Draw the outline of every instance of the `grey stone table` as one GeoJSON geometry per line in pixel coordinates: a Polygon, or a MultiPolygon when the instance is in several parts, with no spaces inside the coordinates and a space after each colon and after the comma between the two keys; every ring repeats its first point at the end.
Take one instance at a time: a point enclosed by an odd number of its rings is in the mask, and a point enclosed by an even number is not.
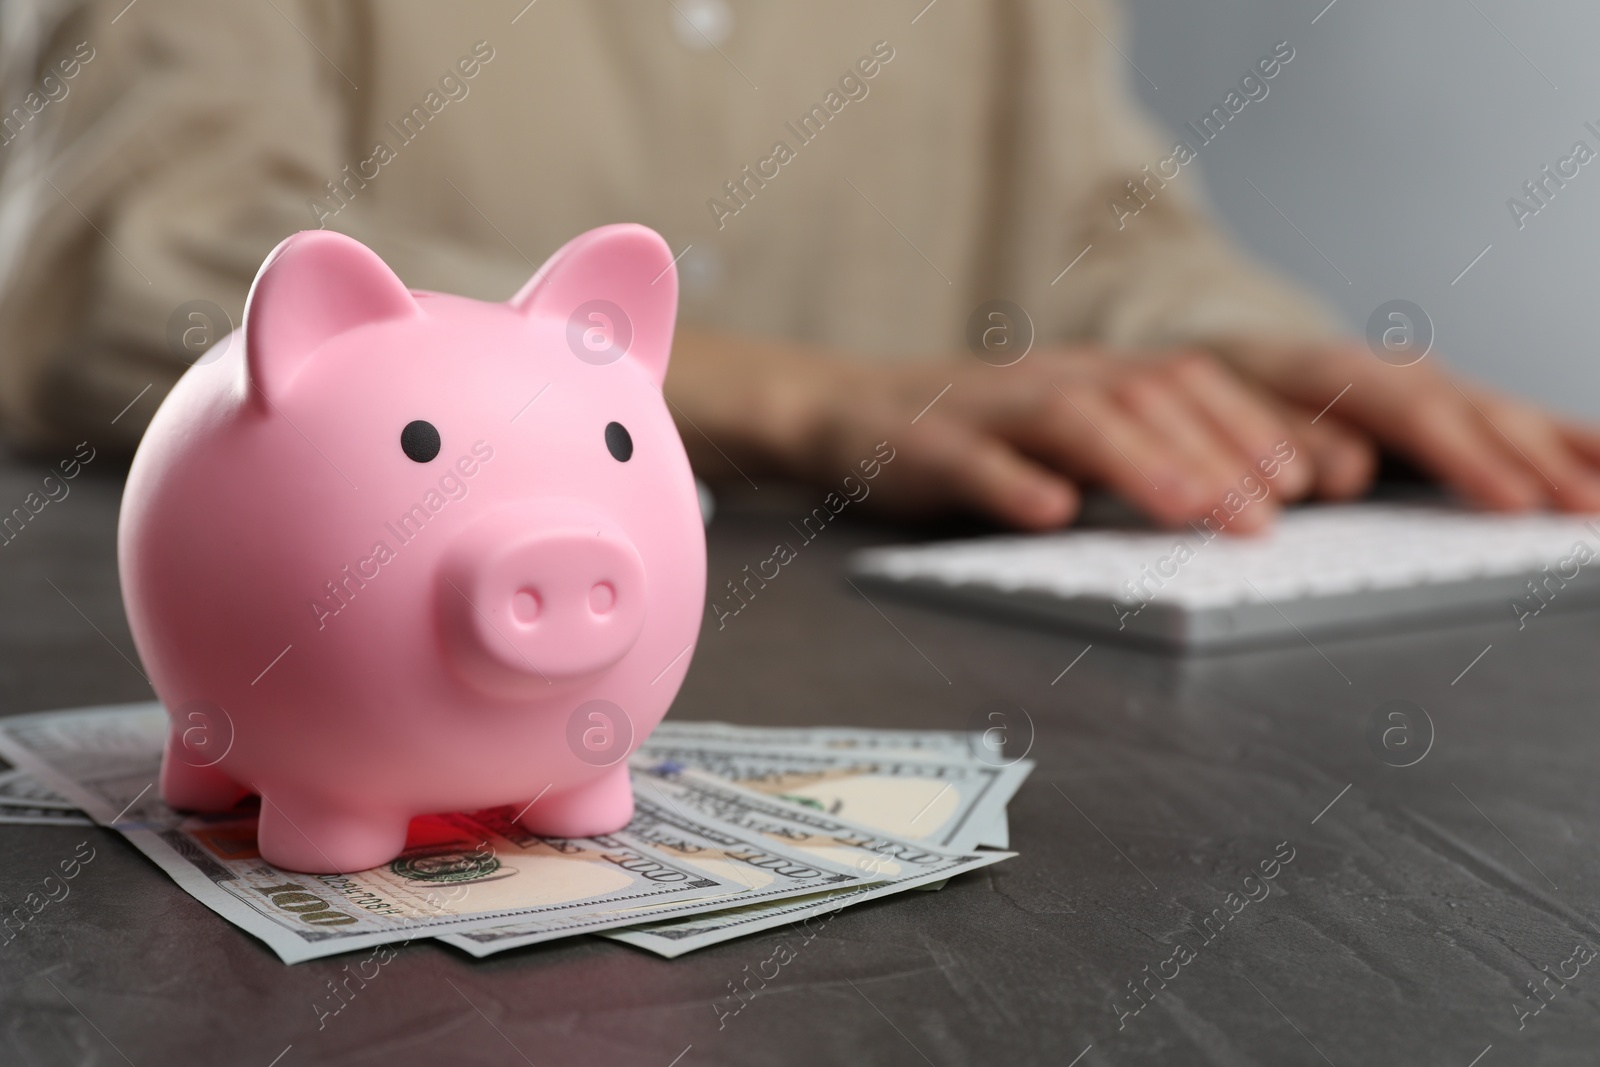
{"type": "MultiPolygon", "coordinates": [[[[709,621],[674,716],[757,722],[961,728],[986,700],[1014,701],[1032,716],[1037,770],[1010,807],[1015,860],[957,879],[940,892],[911,892],[841,912],[808,942],[796,931],[746,938],[669,962],[603,939],[579,938],[477,961],[428,941],[410,945],[320,1031],[314,1004],[347,959],[289,965],[194,901],[118,837],[97,829],[1,827],[0,899],[12,907],[86,837],[98,853],[63,902],[48,907],[0,951],[0,1064],[591,1064],[696,1067],[706,1064],[1068,1064],[1423,1065],[1600,1063],[1600,965],[1583,966],[1600,942],[1600,866],[1596,852],[1600,617],[1545,613],[1519,632],[1513,620],[1194,659],[1174,659],[1064,634],[949,614],[874,595],[870,603],[842,579],[846,551],[904,535],[845,513],[721,630],[709,621]],[[1425,708],[1436,733],[1425,757],[1407,768],[1368,735],[1375,708],[1400,698],[1425,708]],[[712,1005],[785,939],[797,955],[739,1014],[720,1019],[712,1005]]],[[[121,612],[113,554],[119,471],[99,461],[0,551],[0,706],[6,713],[148,698],[121,612]]],[[[759,509],[731,508],[712,526],[710,574],[714,588],[762,558],[814,501],[781,497],[759,509]]],[[[0,466],[0,511],[37,486],[44,470],[12,461],[0,466]]],[[[1402,740],[1426,747],[1420,719],[1402,740]]]]}

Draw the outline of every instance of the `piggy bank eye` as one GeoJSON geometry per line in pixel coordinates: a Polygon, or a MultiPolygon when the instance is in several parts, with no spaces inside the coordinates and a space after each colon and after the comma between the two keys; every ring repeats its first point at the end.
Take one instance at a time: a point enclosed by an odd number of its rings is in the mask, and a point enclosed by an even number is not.
{"type": "Polygon", "coordinates": [[[427,463],[437,456],[441,448],[441,439],[438,431],[431,423],[421,420],[416,420],[407,424],[403,429],[400,436],[401,447],[405,455],[412,460],[419,463],[427,463]]]}
{"type": "Polygon", "coordinates": [[[633,442],[627,429],[618,422],[610,422],[605,429],[605,442],[610,453],[618,462],[627,462],[633,454],[633,442]]]}

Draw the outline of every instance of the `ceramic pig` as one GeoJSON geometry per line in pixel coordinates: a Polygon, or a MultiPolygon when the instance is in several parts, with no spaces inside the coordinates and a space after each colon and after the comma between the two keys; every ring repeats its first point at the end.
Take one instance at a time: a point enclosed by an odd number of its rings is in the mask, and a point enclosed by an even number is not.
{"type": "Polygon", "coordinates": [[[197,811],[225,810],[251,792],[260,796],[259,852],[270,863],[300,872],[347,872],[387,863],[401,853],[412,816],[510,804],[527,830],[551,837],[585,836],[619,830],[633,814],[626,758],[663,717],[689,666],[704,600],[705,546],[694,480],[661,391],[675,323],[677,280],[668,246],[648,228],[619,224],[584,233],[557,252],[507,304],[408,289],[371,250],[330,230],[289,237],[266,260],[252,286],[242,327],[185,374],[158,411],[134,458],[121,510],[118,563],[133,636],[154,688],[172,718],[159,787],[171,807],[197,811]]]}

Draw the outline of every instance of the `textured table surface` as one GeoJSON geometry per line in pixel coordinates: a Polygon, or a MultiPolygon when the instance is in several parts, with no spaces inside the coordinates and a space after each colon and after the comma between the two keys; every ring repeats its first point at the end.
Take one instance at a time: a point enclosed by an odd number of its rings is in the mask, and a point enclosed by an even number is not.
{"type": "MultiPolygon", "coordinates": [[[[347,957],[289,966],[188,896],[128,845],[105,830],[1,826],[0,901],[11,908],[86,837],[98,852],[65,900],[46,908],[0,951],[0,1064],[601,1064],[694,1067],[704,1064],[1380,1064],[1593,1064],[1600,1060],[1600,963],[1581,967],[1575,945],[1600,947],[1600,865],[1596,844],[1600,616],[1543,614],[1518,633],[1509,610],[1503,622],[1185,660],[1123,649],[1081,637],[949,614],[855,591],[842,578],[847,550],[901,536],[845,513],[719,632],[710,621],[673,716],[751,722],[966,727],[986,700],[1014,701],[1031,715],[1037,770],[1010,807],[1014,859],[928,892],[911,892],[841,912],[809,941],[796,930],[753,936],[669,962],[603,939],[580,938],[477,960],[428,941],[410,945],[319,1031],[316,1006],[347,957]],[[1368,739],[1374,709],[1398,698],[1425,708],[1437,734],[1421,762],[1398,769],[1368,739]],[[756,997],[721,1021],[713,1005],[783,940],[796,955],[756,997]],[[1141,1010],[1127,983],[1174,972],[1141,1010]],[[1246,878],[1293,851],[1270,883],[1246,878]]],[[[113,541],[120,472],[99,462],[0,552],[0,709],[7,713],[147,698],[117,594],[113,541]]],[[[766,557],[811,500],[724,511],[711,530],[711,586],[766,557]]],[[[0,467],[0,508],[20,502],[45,471],[10,460],[0,467]]]]}

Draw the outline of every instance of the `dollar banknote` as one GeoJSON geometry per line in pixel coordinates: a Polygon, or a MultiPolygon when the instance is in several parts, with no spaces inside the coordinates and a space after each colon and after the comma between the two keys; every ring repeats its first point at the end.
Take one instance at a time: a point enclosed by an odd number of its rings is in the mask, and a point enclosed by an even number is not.
{"type": "MultiPolygon", "coordinates": [[[[890,754],[939,758],[965,758],[998,766],[1006,762],[1004,732],[992,729],[956,730],[920,730],[885,728],[819,726],[807,727],[760,726],[709,721],[666,720],[659,724],[652,737],[681,744],[703,741],[723,745],[813,748],[856,753],[890,754]]],[[[1010,846],[1009,820],[1003,808],[984,829],[975,831],[974,845],[1007,850],[1010,846]]]]}
{"type": "Polygon", "coordinates": [[[158,704],[0,718],[0,754],[124,836],[199,901],[262,940],[289,963],[400,940],[516,922],[564,919],[578,928],[584,915],[646,905],[730,897],[746,887],[711,870],[682,864],[630,832],[588,839],[544,839],[521,832],[507,811],[421,817],[413,821],[405,852],[392,863],[371,870],[335,875],[308,875],[284,871],[264,862],[256,849],[254,813],[245,811],[213,816],[183,815],[165,807],[154,790],[168,720],[158,704]]]}
{"type": "Polygon", "coordinates": [[[56,825],[61,826],[94,826],[93,820],[69,807],[20,803],[0,803],[0,824],[56,825]]]}
{"type": "Polygon", "coordinates": [[[0,805],[8,805],[41,808],[54,808],[75,813],[75,805],[48,788],[28,773],[0,759],[0,805]]]}
{"type": "Polygon", "coordinates": [[[773,796],[749,790],[696,770],[669,771],[656,787],[682,809],[715,819],[822,862],[851,869],[876,880],[871,884],[778,901],[757,903],[679,919],[649,922],[601,934],[670,958],[728,940],[799,922],[855,904],[923,886],[1010,858],[1014,853],[990,851],[963,854],[944,851],[773,796]]]}
{"type": "Polygon", "coordinates": [[[974,760],[929,754],[906,756],[897,753],[760,745],[734,741],[683,741],[652,734],[633,756],[634,766],[648,769],[697,768],[752,789],[847,818],[881,831],[954,851],[967,851],[984,842],[1034,764],[1027,760],[995,765],[974,760]]]}
{"type": "Polygon", "coordinates": [[[587,915],[577,924],[565,918],[537,919],[456,934],[439,935],[439,939],[479,956],[584,932],[594,932],[760,902],[767,902],[874,882],[880,877],[853,864],[829,860],[699,812],[689,812],[650,778],[635,775],[636,814],[628,831],[680,865],[714,874],[742,887],[739,892],[697,901],[654,903],[587,915]]]}
{"type": "Polygon", "coordinates": [[[652,735],[656,739],[678,743],[706,742],[825,749],[854,752],[892,753],[903,755],[930,755],[934,757],[977,757],[986,744],[982,731],[922,730],[852,727],[762,726],[711,721],[691,721],[667,719],[659,723],[652,735]]]}

